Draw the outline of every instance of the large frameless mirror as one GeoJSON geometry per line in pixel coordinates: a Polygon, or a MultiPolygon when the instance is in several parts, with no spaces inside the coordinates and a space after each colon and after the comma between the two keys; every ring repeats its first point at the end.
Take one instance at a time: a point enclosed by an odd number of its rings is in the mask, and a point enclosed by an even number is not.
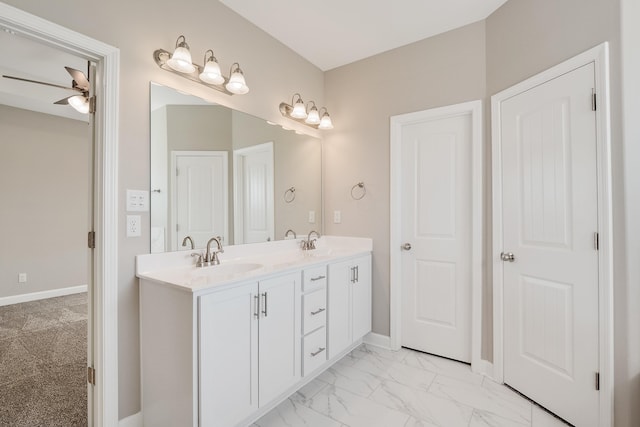
{"type": "Polygon", "coordinates": [[[312,230],[322,231],[321,180],[321,141],[316,138],[299,134],[276,125],[271,125],[264,120],[151,82],[150,116],[151,120],[151,253],[189,249],[191,242],[183,242],[187,236],[191,237],[196,248],[203,248],[211,237],[221,236],[224,244],[241,244],[283,239],[289,229],[300,235],[305,234],[312,230]]]}

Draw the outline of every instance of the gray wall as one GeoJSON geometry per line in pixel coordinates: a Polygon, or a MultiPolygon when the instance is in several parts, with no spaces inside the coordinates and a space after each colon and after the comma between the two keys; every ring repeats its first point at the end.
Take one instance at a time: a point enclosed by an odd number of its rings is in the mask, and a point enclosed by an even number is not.
{"type": "Polygon", "coordinates": [[[0,297],[52,290],[88,284],[88,254],[87,241],[90,185],[89,180],[89,132],[87,123],[55,116],[0,105],[0,237],[0,297]],[[27,273],[28,282],[18,284],[18,273],[27,273]]]}
{"type": "Polygon", "coordinates": [[[166,0],[141,0],[133,2],[124,0],[94,1],[59,0],[54,2],[35,0],[3,0],[8,4],[96,39],[120,49],[119,160],[119,224],[118,263],[119,419],[140,412],[140,387],[138,285],[135,275],[135,255],[149,252],[150,230],[148,213],[142,216],[142,237],[127,238],[125,231],[126,189],[149,189],[149,82],[153,81],[278,123],[286,123],[278,111],[278,104],[298,92],[324,106],[324,77],[322,72],[295,53],[217,1],[182,3],[166,0]],[[201,63],[205,50],[213,49],[225,73],[233,62],[240,62],[251,91],[246,95],[231,97],[159,69],[152,59],[152,52],[158,48],[173,49],[177,36],[185,35],[193,53],[194,61],[201,63]]]}
{"type": "Polygon", "coordinates": [[[389,117],[395,115],[484,98],[486,94],[485,61],[485,23],[480,22],[326,72],[326,99],[336,128],[325,137],[324,145],[326,234],[371,237],[374,243],[373,264],[373,331],[388,336],[390,327],[389,312],[389,193],[389,117]],[[361,180],[366,184],[367,194],[362,200],[356,201],[351,198],[350,191],[353,185],[361,180]],[[333,224],[333,210],[341,210],[341,224],[333,224]]]}

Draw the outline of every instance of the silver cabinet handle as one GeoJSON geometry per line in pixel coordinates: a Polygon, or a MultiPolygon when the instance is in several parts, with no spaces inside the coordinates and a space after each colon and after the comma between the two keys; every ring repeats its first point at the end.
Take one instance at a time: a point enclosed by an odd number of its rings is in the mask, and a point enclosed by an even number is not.
{"type": "Polygon", "coordinates": [[[407,251],[411,250],[412,249],[412,245],[410,243],[406,243],[400,247],[402,248],[400,249],[407,251]]]}
{"type": "Polygon", "coordinates": [[[327,348],[321,347],[315,352],[311,352],[310,354],[313,358],[314,357],[323,352],[327,348]]]}
{"type": "Polygon", "coordinates": [[[351,277],[350,281],[352,284],[355,283],[355,267],[350,267],[351,273],[351,277]]]}
{"type": "Polygon", "coordinates": [[[266,316],[267,318],[267,292],[265,292],[262,294],[264,301],[263,308],[262,312],[265,318],[266,316]]]}
{"type": "Polygon", "coordinates": [[[515,256],[514,254],[510,252],[506,253],[502,252],[500,256],[502,261],[509,262],[514,262],[515,260],[515,256]]]}
{"type": "Polygon", "coordinates": [[[321,313],[325,311],[327,309],[323,308],[321,308],[315,311],[310,312],[311,315],[313,316],[321,313]]]}
{"type": "Polygon", "coordinates": [[[312,281],[315,281],[324,279],[327,277],[323,275],[309,279],[312,281]]]}
{"type": "Polygon", "coordinates": [[[259,297],[258,295],[254,295],[254,304],[255,302],[254,316],[257,318],[259,318],[259,297]]]}
{"type": "Polygon", "coordinates": [[[355,266],[354,269],[355,267],[355,282],[359,282],[359,266],[355,266]]]}

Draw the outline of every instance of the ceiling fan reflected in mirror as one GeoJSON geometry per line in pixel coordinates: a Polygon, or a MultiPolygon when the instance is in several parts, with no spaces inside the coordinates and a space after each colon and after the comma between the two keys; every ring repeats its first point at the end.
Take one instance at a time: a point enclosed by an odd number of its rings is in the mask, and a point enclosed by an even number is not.
{"type": "Polygon", "coordinates": [[[49,86],[78,92],[78,94],[69,96],[55,102],[56,105],[70,105],[80,113],[87,114],[94,111],[93,100],[94,98],[89,96],[90,86],[89,80],[84,73],[76,69],[65,66],[66,71],[72,76],[72,86],[69,87],[56,84],[23,78],[14,76],[4,75],[2,77],[15,80],[49,86]]]}

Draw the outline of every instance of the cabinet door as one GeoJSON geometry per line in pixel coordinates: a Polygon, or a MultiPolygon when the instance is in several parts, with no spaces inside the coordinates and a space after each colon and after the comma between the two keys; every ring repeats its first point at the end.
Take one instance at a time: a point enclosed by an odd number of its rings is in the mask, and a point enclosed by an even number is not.
{"type": "Polygon", "coordinates": [[[258,408],[258,331],[257,304],[258,286],[256,282],[231,289],[199,297],[199,328],[200,332],[199,345],[200,395],[199,407],[200,411],[200,425],[226,427],[236,425],[258,408]]]}
{"type": "Polygon", "coordinates": [[[259,289],[261,302],[259,328],[259,400],[260,406],[266,404],[283,392],[300,378],[300,332],[301,328],[300,299],[300,273],[296,273],[260,282],[259,289]]]}
{"type": "Polygon", "coordinates": [[[357,260],[353,266],[354,270],[352,273],[354,276],[352,286],[352,340],[354,341],[361,338],[371,331],[371,256],[367,256],[357,260]]]}
{"type": "Polygon", "coordinates": [[[327,308],[328,314],[328,349],[329,358],[332,358],[348,347],[352,343],[351,324],[351,296],[352,264],[349,260],[344,262],[339,262],[329,265],[328,300],[327,308]]]}

